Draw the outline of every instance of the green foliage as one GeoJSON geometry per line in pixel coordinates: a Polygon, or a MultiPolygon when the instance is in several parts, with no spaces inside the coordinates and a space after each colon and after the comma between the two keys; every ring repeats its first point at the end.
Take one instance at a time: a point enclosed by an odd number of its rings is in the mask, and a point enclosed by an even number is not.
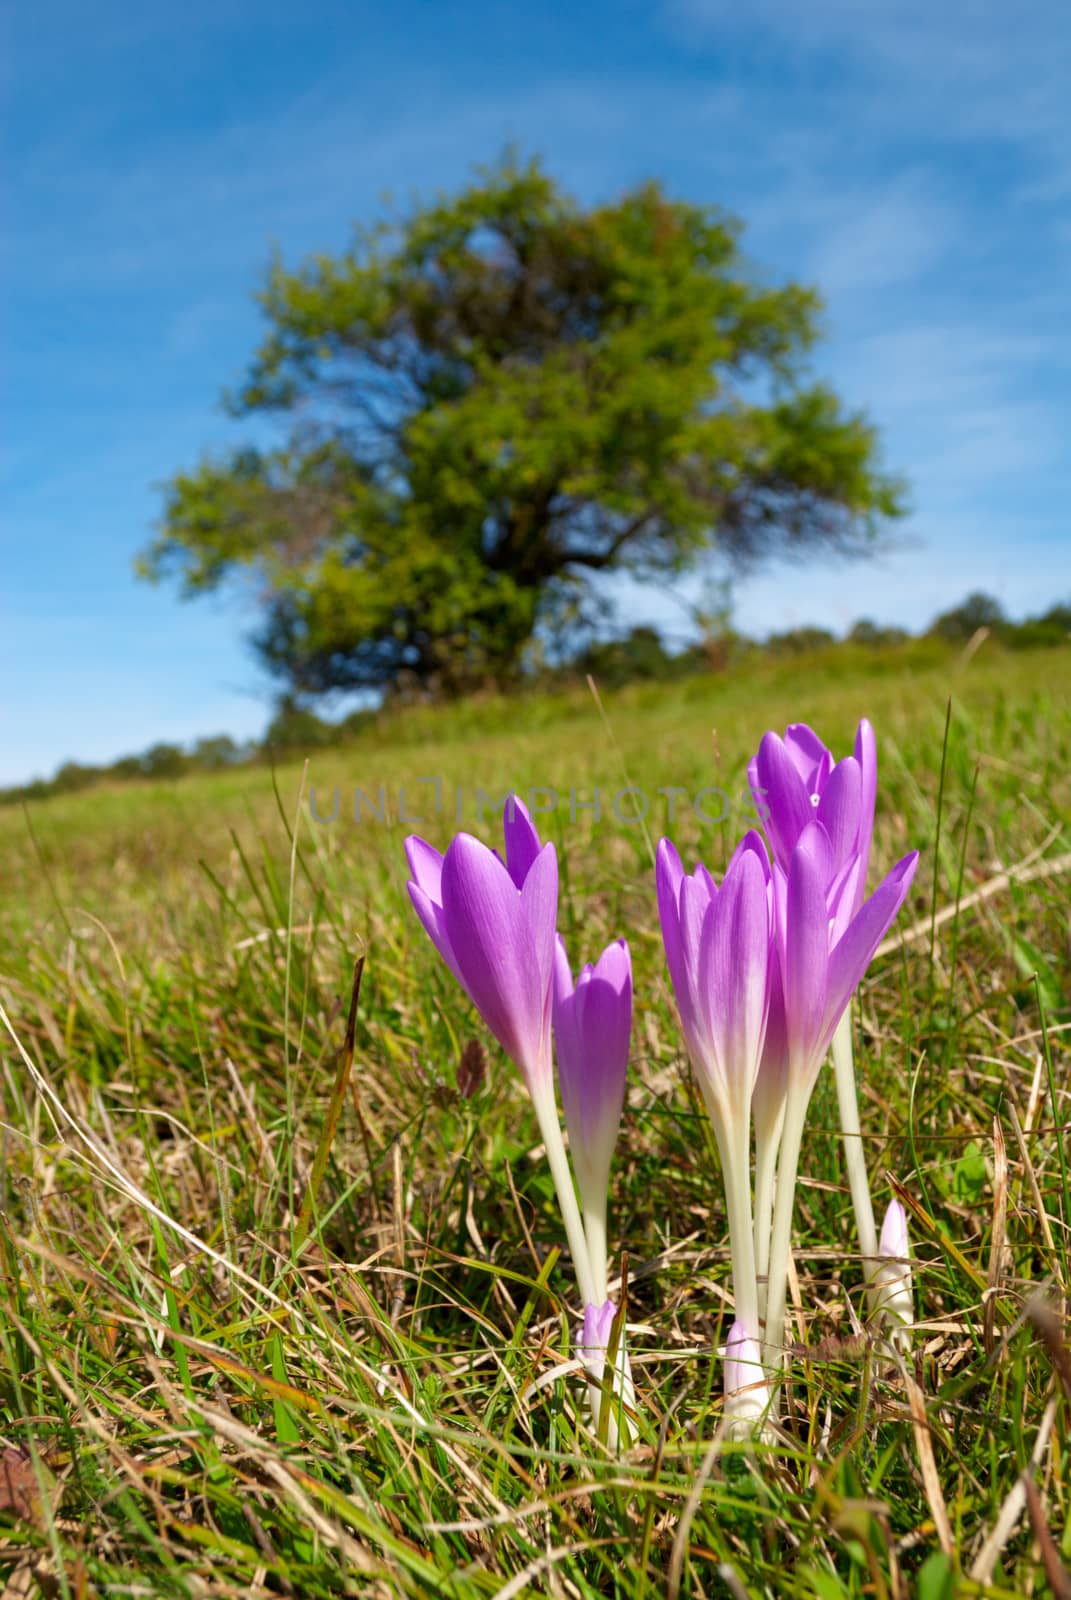
{"type": "Polygon", "coordinates": [[[1040,617],[1029,619],[1017,627],[1005,629],[1005,642],[1013,648],[1024,649],[1049,648],[1071,642],[1071,604],[1056,604],[1040,617]]]}
{"type": "Polygon", "coordinates": [[[805,626],[779,633],[772,634],[767,642],[768,647],[774,654],[802,655],[834,645],[835,637],[828,629],[812,626],[805,626]]]}
{"type": "Polygon", "coordinates": [[[284,696],[266,730],[263,743],[267,752],[284,751],[306,751],[326,747],[338,742],[338,732],[333,725],[322,720],[311,711],[296,704],[292,698],[284,696]]]}
{"type": "Polygon", "coordinates": [[[175,574],[191,596],[244,572],[268,598],[257,646],[266,662],[297,695],[368,686],[450,690],[514,674],[535,629],[567,594],[583,598],[588,574],[614,568],[678,574],[714,550],[741,564],[783,549],[865,549],[883,520],[901,511],[901,486],[878,469],[874,430],[807,374],[806,357],[818,333],[819,300],[809,287],[761,283],[739,249],[739,225],[715,210],[670,199],[653,183],[586,211],[561,192],[538,165],[505,161],[458,194],[356,234],[344,255],[315,257],[294,272],[275,260],[260,298],[269,330],[230,406],[237,417],[268,417],[283,435],[277,447],[248,447],[175,476],[168,489],[161,531],[142,557],[141,570],[153,579],[175,574]]]}
{"type": "Polygon", "coordinates": [[[855,623],[847,637],[849,642],[872,648],[885,648],[901,644],[910,636],[905,629],[894,626],[882,626],[869,619],[864,618],[855,623]]]}
{"type": "Polygon", "coordinates": [[[674,674],[677,659],[668,653],[657,630],[643,625],[632,628],[624,638],[594,643],[577,659],[577,671],[594,676],[602,687],[616,687],[637,678],[652,679],[666,678],[674,674]]]}
{"type": "Polygon", "coordinates": [[[187,761],[181,748],[171,743],[160,742],[149,748],[142,758],[142,768],[144,776],[151,778],[172,778],[181,776],[186,769],[187,761]]]}
{"type": "Polygon", "coordinates": [[[944,638],[954,642],[967,642],[979,629],[1000,630],[1006,621],[1003,609],[997,599],[977,590],[958,606],[939,615],[931,625],[931,631],[944,638]]]}

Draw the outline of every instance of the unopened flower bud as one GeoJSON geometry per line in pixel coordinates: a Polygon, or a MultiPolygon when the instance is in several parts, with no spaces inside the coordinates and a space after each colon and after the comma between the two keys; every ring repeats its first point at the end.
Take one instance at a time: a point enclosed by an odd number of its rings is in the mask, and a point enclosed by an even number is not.
{"type": "Polygon", "coordinates": [[[910,1330],[914,1324],[914,1295],[906,1212],[901,1202],[895,1198],[889,1205],[884,1218],[879,1240],[877,1269],[871,1281],[869,1295],[872,1315],[879,1320],[892,1344],[904,1351],[910,1344],[910,1330]]]}
{"type": "Polygon", "coordinates": [[[761,1349],[758,1341],[742,1321],[736,1320],[731,1327],[724,1353],[724,1415],[727,1436],[733,1439],[748,1439],[760,1434],[770,1406],[770,1393],[761,1359],[761,1349]]]}
{"type": "Polygon", "coordinates": [[[608,1299],[600,1306],[586,1304],[581,1337],[576,1351],[583,1362],[592,1381],[597,1384],[601,1382],[613,1323],[617,1308],[612,1300],[608,1299]]]}

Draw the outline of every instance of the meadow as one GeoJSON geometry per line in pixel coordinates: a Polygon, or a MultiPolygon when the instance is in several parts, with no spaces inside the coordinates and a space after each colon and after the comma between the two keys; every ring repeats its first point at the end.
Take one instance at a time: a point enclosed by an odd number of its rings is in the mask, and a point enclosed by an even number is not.
{"type": "Polygon", "coordinates": [[[10,1596],[594,1596],[1005,1597],[1071,1593],[1071,1369],[1066,1314],[1071,1285],[1071,924],[1071,650],[1003,652],[990,641],[973,655],[938,645],[767,661],[748,674],[409,710],[303,765],[110,787],[0,811],[0,999],[10,1027],[0,1029],[0,1571],[10,1596]],[[878,732],[879,792],[872,882],[912,846],[923,854],[910,897],[860,992],[854,1027],[867,1158],[877,1206],[899,1191],[909,1208],[919,1324],[907,1362],[889,1362],[868,1335],[831,1079],[824,1075],[811,1106],[796,1213],[791,1368],[780,1438],[756,1446],[719,1440],[720,1346],[730,1322],[726,1223],[714,1145],[684,1055],[658,933],[652,851],[663,832],[718,873],[751,816],[745,767],[764,730],[806,719],[842,754],[864,714],[878,732]],[[611,1228],[640,1403],[635,1444],[617,1457],[594,1436],[570,1357],[578,1312],[534,1119],[519,1080],[426,940],[407,899],[403,837],[414,828],[442,848],[459,824],[494,842],[498,799],[510,789],[558,804],[536,820],[560,852],[562,929],[575,964],[624,934],[636,965],[636,1010],[626,1116],[612,1177],[611,1228]]]}

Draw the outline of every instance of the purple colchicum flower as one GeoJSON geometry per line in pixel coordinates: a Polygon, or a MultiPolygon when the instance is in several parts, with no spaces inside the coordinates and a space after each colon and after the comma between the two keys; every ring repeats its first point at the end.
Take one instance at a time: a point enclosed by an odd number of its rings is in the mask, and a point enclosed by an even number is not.
{"type": "MultiPolygon", "coordinates": [[[[877,783],[876,743],[872,726],[864,717],[858,725],[853,754],[837,763],[816,732],[805,724],[790,724],[783,739],[768,731],[748,768],[750,785],[777,867],[787,874],[796,845],[813,822],[819,824],[828,839],[831,877],[828,899],[837,932],[841,934],[863,904],[872,841],[877,783]]],[[[862,1139],[853,1064],[850,1013],[846,1013],[831,1042],[847,1171],[865,1270],[871,1270],[877,1241],[862,1139]]]]}
{"type": "Polygon", "coordinates": [[[843,925],[833,910],[838,888],[829,838],[821,823],[813,822],[801,833],[783,880],[779,872],[775,881],[779,902],[778,943],[783,982],[787,1060],[790,1080],[811,1087],[830,1045],[836,1027],[880,943],[904,901],[915,872],[919,853],[911,852],[897,864],[856,914],[843,925]]]}
{"type": "Polygon", "coordinates": [[[723,1415],[725,1432],[730,1439],[753,1438],[770,1410],[771,1394],[764,1371],[760,1343],[739,1317],[731,1326],[724,1353],[724,1400],[723,1415]]]}
{"type": "Polygon", "coordinates": [[[790,724],[783,740],[775,732],[766,732],[748,769],[750,785],[775,861],[787,872],[793,851],[805,829],[816,820],[829,835],[836,886],[831,898],[836,913],[843,922],[851,919],[863,903],[872,840],[877,782],[876,742],[870,722],[863,718],[858,725],[853,755],[836,762],[817,734],[806,724],[790,724]]]}
{"type": "Polygon", "coordinates": [[[783,982],[787,1094],[769,1260],[766,1336],[767,1352],[780,1356],[793,1200],[804,1120],[817,1075],[843,1015],[878,946],[905,899],[917,865],[917,851],[903,858],[849,920],[840,919],[835,908],[841,887],[830,837],[822,821],[812,821],[802,830],[792,852],[786,875],[774,868],[778,953],[783,982]]]}
{"type": "Polygon", "coordinates": [[[623,939],[610,944],[596,963],[584,966],[574,984],[566,951],[559,936],[555,952],[552,1012],[559,1084],[573,1166],[579,1189],[596,1295],[605,1296],[607,1287],[606,1238],[607,1202],[610,1168],[623,1108],[632,1016],[632,972],[628,947],[623,939]]]}
{"type": "Polygon", "coordinates": [[[773,902],[769,861],[762,840],[753,832],[738,845],[718,889],[706,868],[700,865],[692,876],[685,874],[674,846],[663,838],[656,856],[656,881],[663,940],[687,1048],[717,1139],[725,1181],[733,1266],[734,1301],[738,1317],[752,1327],[759,1325],[750,1178],[750,1134],[751,1104],[763,1054],[769,1008],[773,902]]]}
{"type": "Polygon", "coordinates": [[[411,900],[430,938],[532,1090],[551,1073],[550,1002],[557,906],[557,862],[552,843],[536,853],[519,884],[493,850],[463,832],[452,841],[443,857],[415,835],[405,841],[412,878],[408,886],[411,900]]]}
{"type": "Polygon", "coordinates": [[[667,838],[660,841],[656,858],[656,885],[664,946],[689,1055],[703,1088],[732,1114],[748,1113],[764,1043],[768,1011],[771,932],[769,895],[770,867],[760,835],[751,831],[738,846],[729,863],[720,890],[702,863],[691,876],[684,873],[676,848],[667,838]]]}
{"type": "Polygon", "coordinates": [[[418,836],[406,839],[406,853],[412,875],[408,888],[415,910],[436,948],[522,1076],[531,1095],[552,1173],[583,1300],[596,1299],[585,1237],[558,1117],[554,1088],[551,1036],[552,994],[556,931],[558,877],[554,844],[542,845],[521,802],[512,795],[506,802],[504,821],[506,861],[469,834],[459,833],[442,856],[418,836]]]}

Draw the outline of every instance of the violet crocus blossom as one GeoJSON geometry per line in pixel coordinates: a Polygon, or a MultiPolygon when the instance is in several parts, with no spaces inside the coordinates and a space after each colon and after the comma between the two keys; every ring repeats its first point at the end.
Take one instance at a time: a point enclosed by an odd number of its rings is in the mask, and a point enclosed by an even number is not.
{"type": "Polygon", "coordinates": [[[787,1094],[770,1253],[766,1339],[769,1350],[779,1352],[784,1316],[792,1208],[804,1120],[816,1078],[837,1027],[878,946],[906,898],[917,864],[917,851],[904,857],[846,925],[839,924],[830,904],[836,893],[831,866],[833,851],[824,824],[814,820],[804,828],[793,851],[786,877],[776,870],[774,880],[777,909],[777,942],[783,985],[787,1094]]]}
{"type": "Polygon", "coordinates": [[[571,1159],[580,1194],[596,1296],[607,1295],[606,1227],[609,1173],[623,1108],[632,1016],[632,972],[628,946],[623,939],[610,944],[595,964],[586,964],[575,983],[561,937],[556,944],[553,987],[553,1023],[559,1085],[568,1134],[571,1159]]]}
{"type": "Polygon", "coordinates": [[[408,886],[411,900],[430,938],[532,1090],[551,1073],[550,1001],[557,908],[557,864],[553,844],[543,847],[531,861],[519,883],[495,853],[471,835],[459,833],[442,856],[423,840],[412,835],[405,846],[412,877],[408,886]]]}
{"type": "Polygon", "coordinates": [[[761,838],[752,832],[737,846],[719,889],[703,865],[690,875],[685,874],[674,846],[663,838],[656,856],[656,881],[663,940],[687,1048],[714,1129],[724,1172],[733,1265],[734,1300],[738,1317],[757,1328],[758,1313],[750,1175],[750,1134],[751,1106],[767,1028],[772,931],[772,903],[769,862],[761,838]]]}
{"type": "MultiPolygon", "coordinates": [[[[814,730],[802,723],[789,725],[783,739],[768,731],[749,767],[749,781],[777,865],[787,873],[791,856],[804,831],[815,821],[824,829],[830,843],[828,901],[838,936],[863,905],[872,842],[877,783],[876,742],[872,725],[864,717],[858,725],[853,754],[837,762],[814,730]]],[[[865,1272],[869,1275],[874,1269],[877,1238],[863,1144],[853,1063],[850,1009],[846,1011],[832,1038],[833,1061],[847,1171],[865,1272]]]]}
{"type": "Polygon", "coordinates": [[[888,1343],[904,1351],[910,1343],[910,1330],[914,1321],[914,1295],[906,1210],[902,1203],[895,1198],[887,1207],[878,1244],[878,1267],[870,1285],[870,1302],[872,1314],[881,1320],[888,1332],[888,1343]]]}
{"type": "Polygon", "coordinates": [[[406,853],[412,875],[408,888],[415,909],[432,942],[522,1076],[532,1098],[556,1188],[581,1293],[585,1303],[596,1299],[583,1227],[558,1118],[554,1088],[551,1040],[551,1014],[558,880],[554,844],[541,845],[521,802],[512,796],[507,800],[504,819],[506,862],[476,838],[458,833],[443,856],[416,835],[406,840],[406,853]]]}
{"type": "Polygon", "coordinates": [[[917,865],[918,851],[912,851],[898,863],[850,921],[841,929],[829,904],[836,892],[830,869],[831,850],[828,836],[821,823],[813,822],[803,831],[792,855],[786,878],[774,880],[778,890],[783,880],[783,902],[778,920],[778,944],[783,980],[787,1050],[790,1081],[812,1084],[829,1048],[836,1026],[879,945],[906,897],[917,865]]]}
{"type": "Polygon", "coordinates": [[[731,1326],[724,1353],[724,1402],[725,1433],[732,1439],[755,1437],[770,1410],[771,1394],[763,1366],[760,1342],[739,1317],[731,1326]]]}
{"type": "Polygon", "coordinates": [[[837,762],[816,733],[807,724],[790,724],[783,740],[774,732],[766,732],[748,769],[750,787],[775,861],[787,872],[793,851],[803,831],[815,820],[824,827],[831,843],[831,904],[839,921],[845,925],[863,904],[873,833],[877,780],[876,742],[872,726],[864,717],[858,725],[853,754],[837,762]]]}

